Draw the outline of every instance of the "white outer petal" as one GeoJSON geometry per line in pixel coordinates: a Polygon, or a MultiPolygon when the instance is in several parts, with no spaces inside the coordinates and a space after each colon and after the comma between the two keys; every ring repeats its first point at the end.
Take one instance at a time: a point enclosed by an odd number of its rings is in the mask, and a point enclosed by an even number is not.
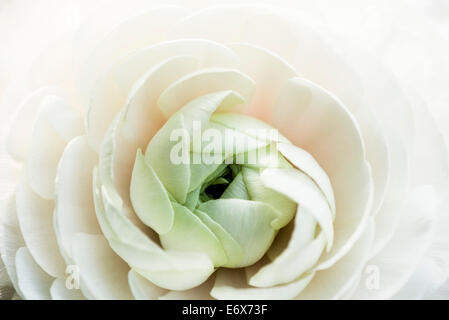
{"type": "Polygon", "coordinates": [[[228,45],[239,57],[240,61],[240,69],[255,81],[256,87],[253,99],[245,111],[249,115],[260,119],[264,121],[269,121],[272,112],[276,101],[282,89],[286,84],[287,80],[298,75],[295,69],[285,60],[281,57],[263,48],[245,43],[233,43],[228,45]]]}
{"type": "Polygon", "coordinates": [[[149,281],[133,270],[131,269],[128,274],[128,280],[130,289],[135,299],[140,300],[153,300],[158,298],[167,293],[167,290],[159,287],[155,285],[149,281]]]}
{"type": "Polygon", "coordinates": [[[224,268],[217,271],[216,281],[210,295],[217,299],[234,300],[266,300],[289,299],[294,297],[306,287],[313,278],[314,274],[305,274],[298,279],[288,284],[269,288],[256,288],[247,286],[245,274],[240,270],[226,269],[224,268]]]}
{"type": "Polygon", "coordinates": [[[67,142],[84,131],[83,121],[80,114],[65,102],[62,98],[55,96],[47,96],[41,104],[36,120],[34,123],[31,143],[29,153],[26,162],[27,170],[26,172],[32,189],[42,197],[46,199],[53,199],[54,195],[54,182],[56,174],[57,165],[67,142]]]}
{"type": "Polygon", "coordinates": [[[197,11],[187,17],[174,26],[169,33],[169,39],[197,38],[206,39],[223,43],[233,42],[242,40],[242,36],[245,25],[252,16],[266,11],[266,9],[252,5],[218,5],[212,7],[197,11]]]}
{"type": "Polygon", "coordinates": [[[54,278],[49,275],[38,266],[26,247],[22,247],[17,251],[15,260],[18,280],[18,286],[24,298],[30,300],[51,300],[50,291],[50,287],[54,278]]]}
{"type": "Polygon", "coordinates": [[[115,28],[121,23],[126,20],[137,15],[142,12],[151,8],[154,4],[150,3],[146,0],[130,0],[125,2],[119,1],[104,1],[98,5],[94,6],[89,2],[90,10],[82,22],[76,36],[74,52],[75,63],[78,65],[82,64],[90,55],[95,46],[111,32],[115,28]]]}
{"type": "Polygon", "coordinates": [[[32,190],[25,176],[23,176],[19,184],[16,195],[16,205],[19,224],[29,252],[40,267],[53,277],[63,276],[65,264],[63,259],[60,253],[53,227],[53,215],[54,205],[53,201],[43,199],[32,190]]]}
{"type": "Polygon", "coordinates": [[[24,99],[22,103],[17,109],[13,115],[10,123],[8,135],[6,139],[7,151],[16,161],[23,161],[26,157],[31,143],[32,137],[33,124],[39,111],[39,108],[44,98],[49,95],[60,95],[62,94],[61,90],[53,87],[44,87],[32,92],[24,99]]]}
{"type": "Polygon", "coordinates": [[[351,289],[352,282],[359,277],[369,256],[369,248],[373,240],[374,230],[372,220],[367,225],[362,235],[348,253],[330,268],[316,272],[315,276],[309,284],[296,298],[309,300],[312,299],[341,299],[347,291],[351,289]]]}
{"type": "Polygon", "coordinates": [[[310,154],[304,150],[289,144],[283,143],[278,143],[277,148],[285,158],[291,162],[295,167],[302,171],[310,177],[317,185],[321,190],[327,199],[334,215],[336,210],[334,193],[329,179],[327,175],[324,171],[310,154]]]}
{"type": "Polygon", "coordinates": [[[286,196],[297,203],[300,206],[310,215],[314,217],[320,226],[324,233],[327,245],[327,252],[332,248],[334,238],[333,217],[328,201],[324,196],[316,184],[307,175],[296,169],[274,169],[269,168],[261,172],[261,180],[266,187],[274,190],[286,196]]]}
{"type": "Polygon", "coordinates": [[[334,224],[335,236],[333,249],[321,257],[321,264],[318,269],[330,268],[334,263],[348,252],[361,235],[370,214],[373,198],[373,183],[370,166],[366,159],[365,147],[360,129],[355,119],[342,102],[333,95],[317,85],[307,80],[299,78],[289,80],[278,100],[271,123],[294,144],[304,149],[314,157],[329,177],[334,191],[337,210],[334,224]]]}
{"type": "Polygon", "coordinates": [[[210,293],[215,280],[215,276],[211,276],[208,280],[201,285],[191,289],[183,291],[170,291],[164,295],[161,296],[157,299],[162,300],[209,300],[213,299],[210,293]]]}
{"type": "Polygon", "coordinates": [[[221,68],[209,68],[190,73],[179,79],[173,83],[162,92],[158,100],[158,106],[167,119],[177,111],[179,110],[189,102],[199,97],[210,93],[227,90],[232,90],[237,92],[243,97],[245,101],[251,101],[255,86],[254,81],[246,75],[237,70],[221,68]]]}
{"type": "Polygon", "coordinates": [[[367,262],[367,265],[372,265],[379,269],[379,287],[374,290],[365,283],[370,279],[362,279],[352,297],[355,299],[386,299],[390,298],[399,291],[401,287],[405,284],[417,267],[431,243],[434,226],[435,211],[437,207],[435,190],[430,186],[417,187],[409,193],[406,200],[406,205],[401,213],[401,218],[396,231],[393,237],[387,245],[374,257],[367,262]]]}
{"type": "Polygon", "coordinates": [[[15,290],[22,296],[18,283],[15,260],[16,253],[19,248],[25,246],[25,243],[21,233],[17,217],[15,195],[10,195],[3,199],[2,198],[1,217],[1,224],[0,229],[2,236],[0,236],[0,248],[1,258],[4,264],[9,277],[15,290]]]}
{"type": "Polygon", "coordinates": [[[175,56],[158,64],[146,72],[134,85],[131,89],[128,95],[125,109],[123,131],[123,136],[128,139],[135,142],[140,148],[145,149],[148,143],[154,135],[162,126],[165,120],[157,105],[157,101],[161,93],[172,83],[183,76],[197,69],[198,68],[199,60],[193,56],[175,56]]]}
{"type": "Polygon", "coordinates": [[[404,140],[398,134],[390,133],[389,138],[387,142],[389,150],[389,162],[390,170],[384,196],[380,205],[374,213],[373,211],[376,233],[371,250],[371,257],[377,254],[388,242],[393,237],[399,221],[401,212],[406,195],[409,191],[409,177],[410,173],[409,162],[409,156],[404,147],[404,140]]]}
{"type": "Polygon", "coordinates": [[[102,74],[119,59],[134,51],[165,40],[166,34],[170,27],[182,18],[187,15],[188,10],[180,7],[167,5],[143,10],[131,17],[120,23],[114,28],[100,41],[96,43],[87,59],[82,62],[81,82],[80,80],[82,92],[87,93],[101,74],[102,74]]]}
{"type": "Polygon", "coordinates": [[[164,42],[137,51],[123,58],[107,70],[90,90],[90,100],[87,124],[89,141],[94,150],[98,151],[103,137],[106,132],[109,125],[118,112],[124,105],[126,101],[126,97],[133,84],[146,72],[152,67],[161,62],[171,57],[182,55],[186,55],[193,56],[199,59],[201,68],[212,67],[218,67],[235,68],[238,63],[238,57],[228,48],[215,42],[197,39],[183,39],[183,40],[164,42]]]}
{"type": "Polygon", "coordinates": [[[83,295],[80,290],[75,288],[69,290],[66,286],[66,279],[64,278],[58,278],[53,281],[53,282],[50,288],[50,293],[52,301],[53,300],[84,300],[86,299],[83,295]]]}
{"type": "Polygon", "coordinates": [[[75,263],[79,268],[81,283],[81,289],[85,297],[102,300],[133,299],[128,284],[128,276],[129,267],[124,261],[113,252],[105,238],[101,235],[90,235],[79,233],[74,238],[72,245],[72,254],[75,263]]]}
{"type": "Polygon", "coordinates": [[[77,31],[71,30],[63,33],[59,34],[57,38],[51,41],[33,60],[28,70],[29,84],[30,89],[36,89],[49,86],[53,86],[59,90],[63,90],[65,95],[71,102],[75,106],[83,111],[83,107],[80,103],[78,89],[75,85],[76,75],[78,71],[73,64],[73,40],[77,31]]]}
{"type": "Polygon", "coordinates": [[[95,210],[93,201],[92,184],[92,175],[94,166],[98,160],[98,156],[89,146],[85,136],[78,136],[71,141],[66,147],[59,163],[56,178],[54,223],[56,236],[61,247],[61,252],[68,262],[71,260],[71,244],[73,236],[77,233],[100,234],[101,232],[95,214],[95,210]]]}

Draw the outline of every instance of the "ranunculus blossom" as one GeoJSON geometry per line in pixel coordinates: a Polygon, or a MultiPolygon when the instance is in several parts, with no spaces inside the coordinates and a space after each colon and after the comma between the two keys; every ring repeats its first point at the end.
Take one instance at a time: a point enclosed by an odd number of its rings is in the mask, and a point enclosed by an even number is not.
{"type": "Polygon", "coordinates": [[[285,10],[255,5],[223,5],[197,10],[171,5],[153,6],[138,0],[108,4],[92,12],[73,33],[66,34],[43,52],[30,70],[32,88],[12,115],[5,143],[12,165],[21,171],[14,192],[7,196],[3,204],[0,252],[10,282],[2,290],[24,299],[376,299],[426,296],[444,283],[449,275],[447,193],[448,175],[446,147],[423,102],[413,94],[379,61],[330,33],[317,31],[285,10]],[[430,270],[435,274],[428,282],[426,273],[430,270]]]}

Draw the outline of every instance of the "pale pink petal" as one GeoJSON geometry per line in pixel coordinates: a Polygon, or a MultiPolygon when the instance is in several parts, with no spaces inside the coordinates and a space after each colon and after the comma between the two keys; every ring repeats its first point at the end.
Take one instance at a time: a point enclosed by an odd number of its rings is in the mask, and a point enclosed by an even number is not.
{"type": "Polygon", "coordinates": [[[377,97],[372,95],[371,87],[362,85],[365,76],[364,72],[359,72],[357,65],[353,65],[352,60],[346,56],[346,52],[340,50],[340,39],[336,38],[331,41],[315,30],[302,24],[303,20],[291,18],[287,20],[273,14],[262,14],[253,18],[255,25],[254,29],[248,36],[248,40],[252,43],[259,43],[284,57],[297,71],[302,77],[316,83],[338,97],[347,107],[358,122],[366,147],[366,158],[372,167],[372,175],[375,187],[373,199],[373,212],[377,211],[382,203],[386,190],[389,177],[389,164],[391,157],[390,152],[393,147],[389,145],[381,124],[384,120],[378,118],[377,111],[379,103],[376,102],[377,97]],[[283,34],[276,36],[274,29],[283,34]],[[258,34],[257,29],[266,31],[258,34]],[[365,94],[370,90],[370,98],[365,94]],[[271,26],[272,34],[267,29],[271,26]]]}
{"type": "Polygon", "coordinates": [[[250,102],[255,88],[255,84],[253,80],[238,70],[219,68],[211,68],[209,69],[203,69],[189,74],[179,79],[166,88],[161,94],[158,100],[158,106],[167,119],[173,114],[190,101],[201,96],[218,91],[231,90],[235,91],[241,95],[246,101],[250,102]]]}
{"type": "Polygon", "coordinates": [[[165,42],[140,50],[125,57],[116,63],[102,75],[93,87],[89,90],[90,96],[89,110],[87,120],[87,125],[89,141],[94,150],[98,151],[103,137],[114,117],[125,104],[127,95],[134,84],[142,75],[157,64],[172,57],[182,55],[187,55],[195,57],[200,61],[200,67],[216,67],[235,68],[238,60],[237,56],[229,49],[224,46],[214,42],[196,39],[186,39],[182,40],[165,42]]]}
{"type": "MultiPolygon", "coordinates": [[[[359,80],[359,84],[362,86],[363,98],[359,105],[360,112],[366,109],[370,110],[379,123],[387,142],[390,134],[399,134],[402,139],[407,152],[409,152],[413,143],[415,132],[415,121],[410,101],[396,76],[391,71],[368,52],[362,51],[342,41],[341,46],[344,50],[345,60],[349,62],[352,68],[359,76],[354,80],[359,80]]],[[[344,94],[336,93],[345,101],[346,99],[344,94]]],[[[329,85],[326,88],[334,92],[333,86],[329,85]]],[[[350,110],[356,112],[355,108],[352,103],[350,110]]],[[[336,81],[345,82],[340,79],[333,80],[336,81]]]]}
{"type": "Polygon", "coordinates": [[[294,29],[294,37],[291,41],[299,44],[294,52],[289,53],[292,58],[288,60],[294,67],[302,77],[314,82],[339,97],[351,112],[355,113],[357,109],[364,109],[363,103],[364,87],[361,81],[364,76],[353,63],[352,59],[348,57],[347,53],[341,49],[342,45],[342,40],[336,37],[328,38],[328,34],[322,34],[313,28],[304,24],[296,19],[288,19],[294,29]]]}
{"type": "Polygon", "coordinates": [[[335,194],[336,208],[336,215],[334,223],[335,236],[333,249],[328,253],[322,256],[320,269],[328,268],[349,251],[360,236],[368,218],[371,208],[373,193],[373,184],[370,167],[366,160],[364,143],[357,122],[344,105],[335,96],[309,81],[295,77],[285,86],[274,111],[271,123],[294,144],[309,152],[324,170],[328,176],[335,194]]]}
{"type": "Polygon", "coordinates": [[[162,126],[165,120],[157,106],[157,100],[164,89],[181,77],[197,69],[199,60],[192,56],[177,56],[164,61],[152,68],[141,77],[130,90],[125,107],[126,109],[124,117],[123,133],[124,137],[133,141],[141,148],[144,149],[152,137],[162,126]]]}
{"type": "Polygon", "coordinates": [[[298,75],[295,70],[285,59],[261,47],[243,43],[233,43],[228,45],[240,58],[240,69],[256,82],[256,89],[253,100],[246,110],[247,114],[265,121],[268,121],[273,110],[275,102],[279,95],[281,90],[286,84],[287,80],[298,75]]]}

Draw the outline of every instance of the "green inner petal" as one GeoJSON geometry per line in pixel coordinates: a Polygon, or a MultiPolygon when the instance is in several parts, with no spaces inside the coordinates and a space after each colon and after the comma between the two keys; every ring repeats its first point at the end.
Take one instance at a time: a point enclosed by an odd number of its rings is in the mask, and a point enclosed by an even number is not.
{"type": "Polygon", "coordinates": [[[173,203],[173,208],[175,212],[175,216],[172,229],[167,233],[160,236],[161,243],[164,248],[170,250],[197,252],[207,253],[216,267],[226,264],[228,260],[221,243],[216,236],[198,217],[185,207],[176,203],[173,203]]]}
{"type": "MultiPolygon", "coordinates": [[[[235,130],[241,133],[261,141],[268,142],[271,137],[266,133],[275,129],[268,124],[256,118],[241,114],[229,113],[216,113],[211,116],[211,122],[218,124],[227,128],[235,130]]],[[[289,140],[278,132],[277,133],[277,139],[275,139],[275,142],[283,142],[288,144],[292,144],[289,140]]]]}
{"type": "Polygon", "coordinates": [[[241,114],[224,113],[245,102],[242,97],[232,91],[221,91],[202,96],[193,100],[171,116],[149,143],[144,157],[139,150],[137,155],[131,183],[131,199],[135,210],[140,219],[158,233],[163,248],[173,252],[189,252],[206,254],[212,261],[214,266],[234,268],[252,265],[261,259],[270,247],[279,229],[287,225],[293,218],[297,210],[297,203],[286,196],[268,187],[262,181],[261,172],[269,168],[296,170],[283,156],[278,149],[278,144],[289,145],[289,141],[264,122],[241,114]],[[182,130],[181,140],[173,139],[172,133],[177,130],[182,130]],[[173,153],[185,161],[173,163],[173,153]],[[195,139],[198,132],[201,140],[199,145],[195,139]],[[203,134],[206,130],[210,130],[205,141],[203,134]],[[212,164],[204,159],[215,160],[212,164]],[[197,126],[199,121],[201,130],[197,126]]]}
{"type": "Polygon", "coordinates": [[[198,210],[197,209],[194,213],[201,219],[204,224],[208,226],[211,231],[215,234],[222,244],[228,259],[227,263],[222,266],[224,267],[228,267],[232,268],[237,266],[242,263],[245,257],[244,253],[240,245],[236,241],[221,225],[217,223],[206,214],[198,210]]]}
{"type": "Polygon", "coordinates": [[[202,187],[199,187],[194,190],[190,192],[187,196],[186,202],[184,204],[185,207],[192,211],[197,207],[199,199],[201,188],[202,187]]]}
{"type": "Polygon", "coordinates": [[[241,267],[251,265],[260,259],[265,253],[271,244],[275,236],[276,232],[271,225],[272,221],[278,217],[273,208],[261,202],[236,199],[220,199],[206,202],[200,205],[198,209],[206,214],[225,229],[240,245],[245,255],[245,259],[239,266],[241,267]]]}
{"type": "Polygon", "coordinates": [[[221,199],[239,199],[250,200],[249,195],[245,184],[243,179],[243,175],[242,172],[238,172],[238,173],[234,179],[228,186],[224,192],[221,196],[221,199]]]}
{"type": "Polygon", "coordinates": [[[297,208],[297,204],[285,196],[273,190],[269,189],[264,186],[260,177],[260,170],[258,170],[246,167],[242,169],[243,174],[243,178],[251,200],[260,201],[269,205],[277,212],[278,218],[273,223],[273,228],[279,229],[288,224],[294,216],[297,208]]]}
{"type": "MultiPolygon", "coordinates": [[[[188,159],[184,159],[184,154],[180,155],[179,163],[173,163],[173,156],[172,152],[179,149],[181,153],[185,151],[186,157],[191,157],[190,152],[202,152],[202,150],[190,149],[192,143],[195,148],[193,141],[193,125],[194,121],[199,121],[204,128],[207,124],[211,115],[217,110],[227,111],[239,104],[244,103],[244,99],[240,95],[233,91],[222,91],[202,96],[193,100],[173,115],[151,140],[146,151],[145,156],[151,166],[152,166],[167,189],[179,203],[184,203],[188,192],[194,190],[197,186],[196,175],[193,179],[193,185],[191,181],[192,174],[188,159]],[[179,133],[181,138],[179,143],[173,135],[179,133]]],[[[204,170],[200,167],[195,169],[201,172],[204,170]]]]}
{"type": "Polygon", "coordinates": [[[160,234],[168,232],[172,228],[174,217],[174,213],[166,190],[151,166],[146,161],[140,149],[139,149],[137,153],[131,180],[130,192],[130,196],[133,207],[140,220],[160,234]]]}
{"type": "MultiPolygon", "coordinates": [[[[184,203],[187,196],[191,173],[189,164],[181,162],[182,163],[173,164],[171,157],[171,152],[178,143],[178,142],[169,140],[172,132],[177,129],[185,129],[184,117],[182,116],[170,118],[162,129],[158,131],[149,144],[146,151],[145,157],[148,162],[153,168],[166,188],[179,203],[184,203]]],[[[189,146],[185,140],[181,140],[183,150],[189,150],[189,146]]]]}
{"type": "Polygon", "coordinates": [[[190,166],[191,172],[191,179],[190,183],[189,192],[200,187],[201,187],[202,183],[211,175],[215,173],[220,167],[222,165],[218,164],[193,164],[193,162],[190,166]]]}

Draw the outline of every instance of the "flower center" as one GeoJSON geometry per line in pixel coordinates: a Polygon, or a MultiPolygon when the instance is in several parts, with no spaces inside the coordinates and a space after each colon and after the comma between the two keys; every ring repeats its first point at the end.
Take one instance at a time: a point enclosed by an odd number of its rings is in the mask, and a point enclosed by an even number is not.
{"type": "Polygon", "coordinates": [[[220,198],[233,180],[242,169],[241,165],[231,164],[233,165],[225,165],[218,171],[218,176],[214,177],[209,181],[203,184],[199,197],[201,202],[206,202],[210,200],[215,200],[220,198]]]}
{"type": "Polygon", "coordinates": [[[267,124],[254,118],[236,113],[216,112],[244,102],[233,91],[223,91],[200,97],[190,102],[170,117],[148,144],[145,155],[139,150],[137,154],[131,184],[131,200],[136,213],[142,221],[158,233],[161,244],[165,250],[176,251],[200,252],[208,255],[215,267],[239,268],[254,264],[267,252],[279,230],[291,221],[296,211],[297,206],[295,202],[279,193],[266,187],[261,176],[266,168],[291,168],[291,166],[276,149],[276,144],[281,138],[276,135],[268,134],[276,130],[267,124]],[[195,134],[199,127],[207,143],[195,148],[195,134]],[[198,164],[194,157],[199,155],[202,160],[198,164]],[[180,153],[182,157],[172,157],[180,153]]]}

